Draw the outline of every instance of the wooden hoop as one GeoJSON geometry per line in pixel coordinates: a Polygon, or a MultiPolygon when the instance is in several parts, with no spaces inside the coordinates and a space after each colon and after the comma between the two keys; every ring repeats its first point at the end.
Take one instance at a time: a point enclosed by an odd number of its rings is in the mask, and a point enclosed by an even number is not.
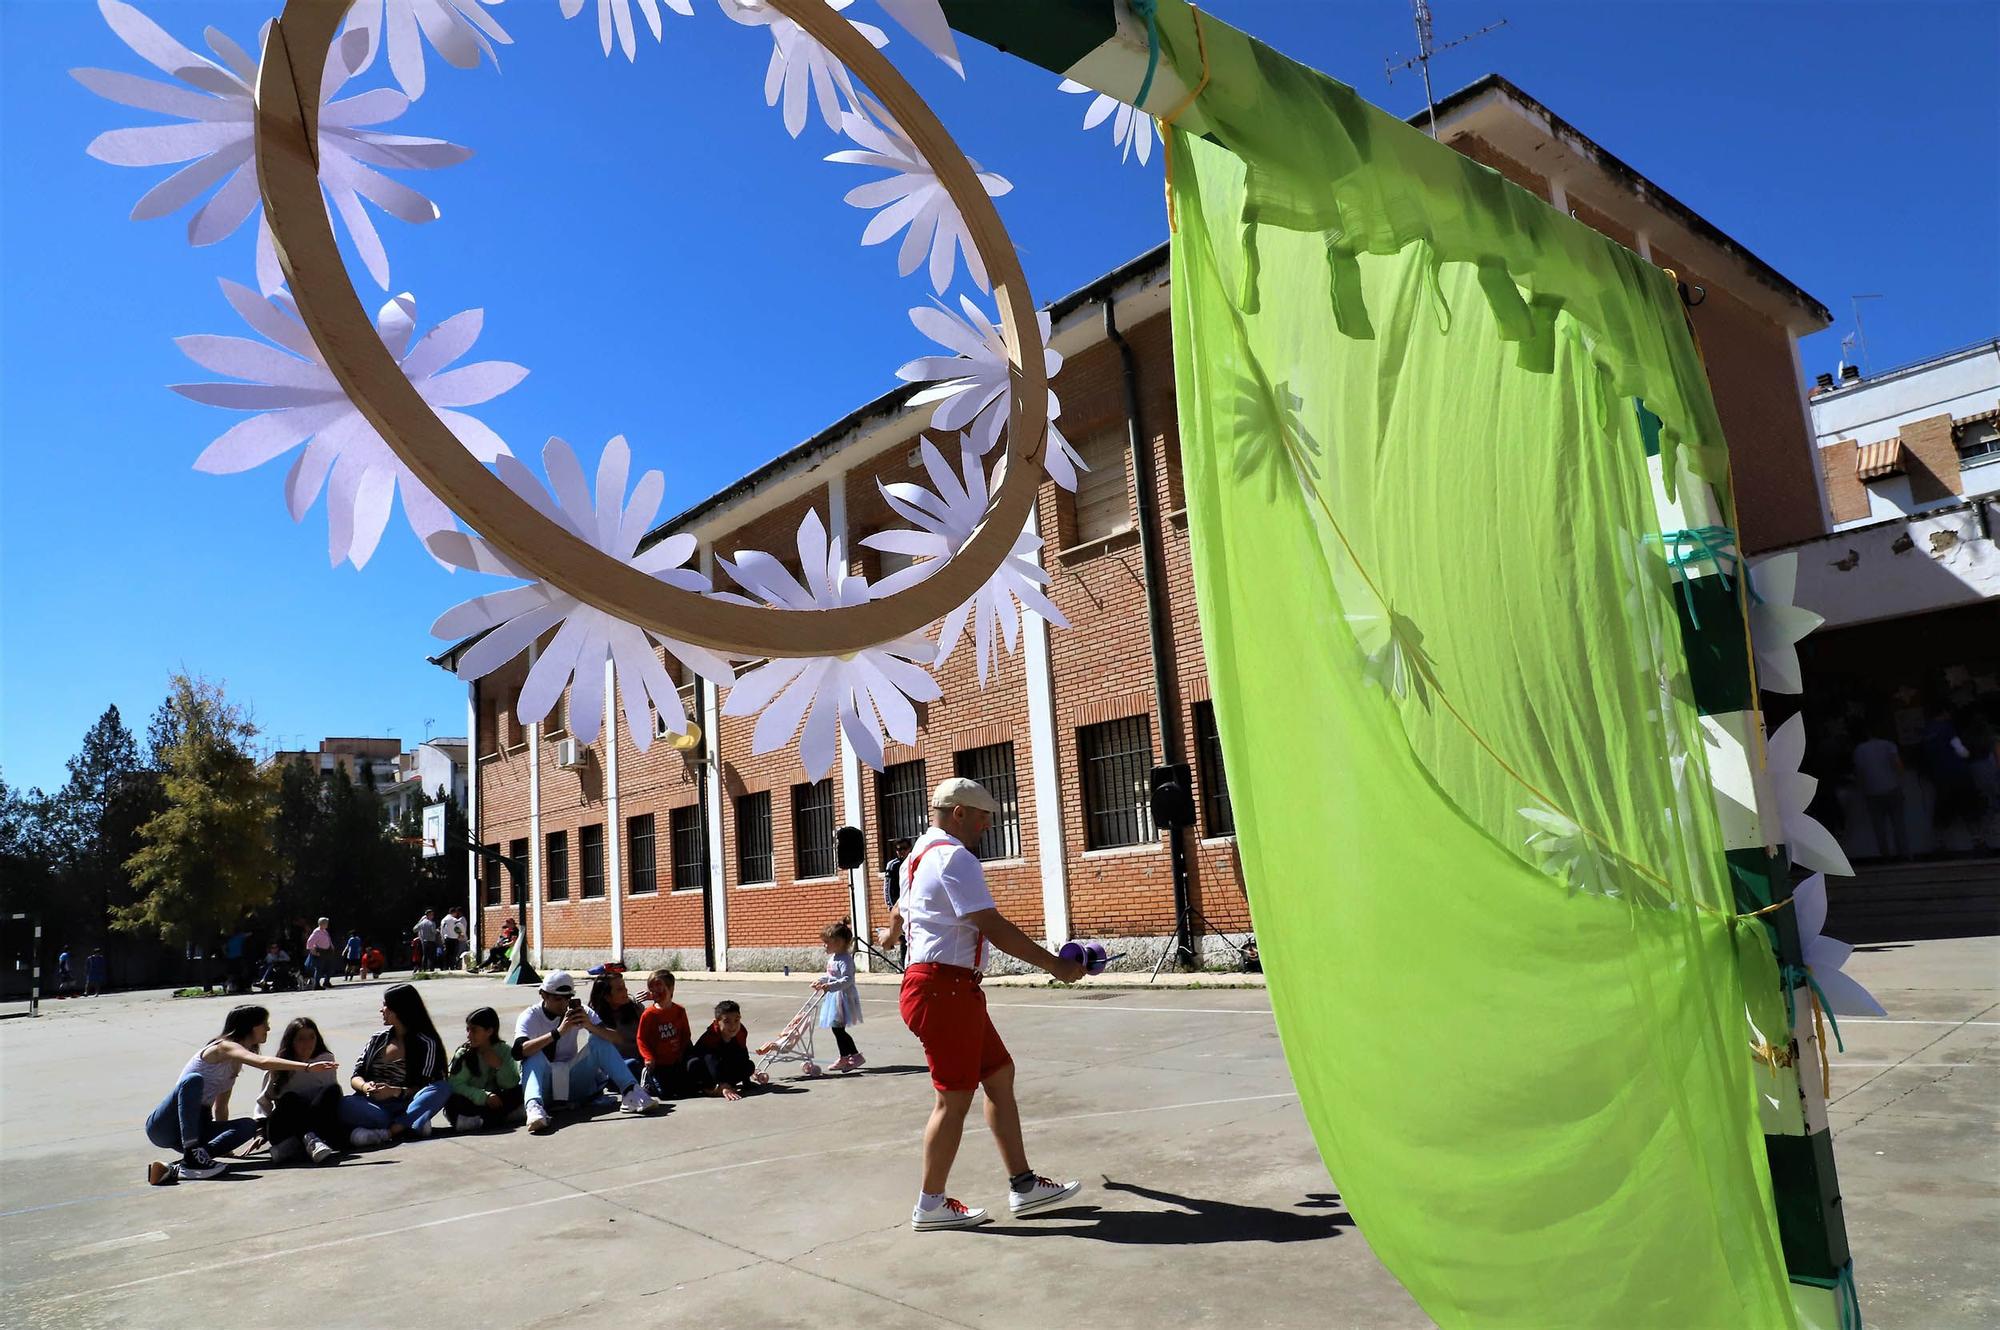
{"type": "Polygon", "coordinates": [[[666,584],[604,553],[545,518],[471,455],[421,398],[383,344],[344,267],[321,194],[316,151],[322,71],[351,0],[288,0],[260,62],[256,99],[255,159],[266,218],[300,318],[348,397],[419,480],[468,525],[520,567],[597,609],[670,638],[740,657],[840,656],[920,632],[971,598],[1006,559],[1035,505],[1048,429],[1044,344],[1019,257],[971,165],[934,114],[891,63],[822,0],[765,0],[828,49],[880,99],[931,165],[964,218],[974,246],[993,281],[1009,363],[1011,417],[1004,476],[979,529],[934,575],[890,598],[835,610],[793,611],[734,605],[666,584]]]}

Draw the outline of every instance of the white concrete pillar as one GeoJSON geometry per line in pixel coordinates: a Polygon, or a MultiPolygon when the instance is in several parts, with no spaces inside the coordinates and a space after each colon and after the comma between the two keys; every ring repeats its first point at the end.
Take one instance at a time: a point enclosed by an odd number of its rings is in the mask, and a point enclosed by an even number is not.
{"type": "MultiPolygon", "coordinates": [[[[529,775],[530,820],[529,831],[529,898],[532,963],[539,968],[543,962],[542,902],[545,877],[544,862],[544,840],[541,827],[541,785],[540,774],[541,724],[537,722],[529,727],[530,770],[529,775]]],[[[539,655],[539,644],[531,643],[528,649],[528,666],[531,671],[539,655]]]]}
{"type": "Polygon", "coordinates": [[[483,902],[481,898],[482,865],[477,849],[482,843],[477,816],[477,801],[479,738],[478,729],[477,680],[467,684],[467,759],[471,766],[465,792],[464,809],[471,846],[467,848],[469,908],[468,917],[474,953],[480,955],[489,944],[483,934],[483,902]]]}
{"type": "MultiPolygon", "coordinates": [[[[703,699],[702,715],[698,718],[704,729],[709,760],[704,775],[707,789],[709,884],[707,898],[710,931],[714,941],[716,973],[727,971],[727,900],[724,870],[723,809],[720,690],[711,685],[698,689],[703,699]]],[[[712,584],[717,574],[712,548],[704,545],[699,552],[698,568],[712,584]]]]}
{"type": "Polygon", "coordinates": [[[607,894],[610,905],[610,949],[613,960],[623,963],[622,905],[623,893],[622,862],[623,858],[619,793],[618,708],[614,662],[608,656],[604,663],[604,702],[605,712],[603,724],[607,796],[606,854],[607,858],[607,894]]]}
{"type": "MultiPolygon", "coordinates": [[[[861,765],[859,757],[843,730],[838,737],[842,780],[844,825],[863,828],[861,765]]],[[[847,558],[854,558],[854,549],[849,537],[845,498],[846,473],[841,471],[828,481],[827,492],[829,538],[840,542],[847,558]]],[[[850,873],[851,919],[858,939],[869,938],[870,875],[865,855],[862,867],[850,873]]],[[[854,952],[858,971],[871,971],[871,957],[858,945],[854,952]]]]}
{"type": "MultiPolygon", "coordinates": [[[[1070,930],[1063,814],[1048,630],[1045,621],[1035,614],[1024,614],[1022,651],[1029,709],[1031,776],[1035,799],[1038,854],[1042,878],[1045,939],[1056,945],[1068,939],[1070,930]]],[[[1038,511],[1030,513],[1029,530],[1039,534],[1038,511]]]]}

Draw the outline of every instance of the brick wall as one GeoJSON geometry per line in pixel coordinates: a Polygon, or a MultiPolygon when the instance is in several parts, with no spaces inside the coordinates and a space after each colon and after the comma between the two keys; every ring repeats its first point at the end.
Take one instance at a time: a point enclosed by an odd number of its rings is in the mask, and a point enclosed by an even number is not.
{"type": "Polygon", "coordinates": [[[1859,520],[1869,515],[1871,505],[1868,491],[1856,472],[1858,445],[1854,440],[1841,440],[1835,444],[1819,449],[1819,459],[1825,478],[1832,520],[1837,523],[1859,520]]]}
{"type": "Polygon", "coordinates": [[[1919,504],[1952,498],[1963,493],[1959,462],[1953,436],[1953,419],[1949,412],[1900,426],[1899,432],[1906,458],[1906,469],[1912,501],[1919,504]]]}

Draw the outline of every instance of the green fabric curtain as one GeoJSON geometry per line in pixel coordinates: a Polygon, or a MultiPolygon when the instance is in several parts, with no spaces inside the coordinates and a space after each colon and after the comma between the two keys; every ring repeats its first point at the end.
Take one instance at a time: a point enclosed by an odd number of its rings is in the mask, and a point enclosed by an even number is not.
{"type": "MultiPolygon", "coordinates": [[[[1782,1029],[1776,977],[1761,928],[1731,919],[1732,900],[1651,497],[1638,395],[1689,459],[1719,451],[1721,434],[1670,283],[1647,264],[1364,104],[1345,88],[1247,43],[1227,78],[1209,50],[1221,101],[1200,103],[1215,142],[1172,133],[1173,311],[1181,438],[1204,639],[1251,901],[1280,1031],[1309,1122],[1333,1177],[1377,1254],[1443,1326],[1792,1327],[1757,1113],[1751,1027],[1782,1029]],[[1442,203],[1436,182],[1468,180],[1482,176],[1442,203]]],[[[1191,87],[1201,76],[1186,29],[1169,27],[1169,50],[1191,87]]]]}

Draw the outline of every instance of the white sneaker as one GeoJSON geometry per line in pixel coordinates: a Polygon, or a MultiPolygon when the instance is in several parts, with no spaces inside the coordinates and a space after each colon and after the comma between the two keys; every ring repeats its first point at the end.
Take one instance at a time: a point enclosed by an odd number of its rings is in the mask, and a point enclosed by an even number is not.
{"type": "Polygon", "coordinates": [[[337,1154],[324,1140],[315,1133],[304,1134],[303,1141],[311,1160],[315,1164],[325,1164],[335,1159],[337,1154]]]}
{"type": "Polygon", "coordinates": [[[466,1133],[476,1132],[484,1128],[485,1122],[483,1117],[476,1115],[466,1115],[459,1117],[454,1125],[456,1131],[461,1134],[466,1133]]]}
{"type": "Polygon", "coordinates": [[[553,1126],[552,1119],[540,1101],[529,1101],[526,1106],[526,1127],[531,1134],[541,1134],[550,1131],[553,1126]]]}
{"type": "Polygon", "coordinates": [[[427,1118],[419,1124],[409,1130],[409,1135],[416,1139],[426,1139],[431,1137],[434,1119],[427,1118]]]}
{"type": "Polygon", "coordinates": [[[357,1128],[350,1133],[350,1145],[357,1149],[370,1149],[388,1145],[391,1140],[389,1132],[385,1129],[357,1128]]]}
{"type": "Polygon", "coordinates": [[[1026,1192],[1010,1190],[1008,1200],[1010,1215],[1017,1216],[1033,1213],[1065,1201],[1080,1192],[1081,1182],[1075,1179],[1063,1184],[1038,1175],[1033,1186],[1026,1192]]]}
{"type": "Polygon", "coordinates": [[[919,1207],[913,1210],[911,1226],[914,1231],[971,1228],[987,1222],[990,1217],[986,1209],[968,1208],[956,1199],[947,1197],[942,1204],[930,1211],[919,1207]]]}
{"type": "Polygon", "coordinates": [[[654,1106],[653,1100],[642,1087],[635,1084],[632,1088],[625,1092],[619,1100],[618,1111],[629,1114],[645,1114],[650,1112],[654,1106]]]}

